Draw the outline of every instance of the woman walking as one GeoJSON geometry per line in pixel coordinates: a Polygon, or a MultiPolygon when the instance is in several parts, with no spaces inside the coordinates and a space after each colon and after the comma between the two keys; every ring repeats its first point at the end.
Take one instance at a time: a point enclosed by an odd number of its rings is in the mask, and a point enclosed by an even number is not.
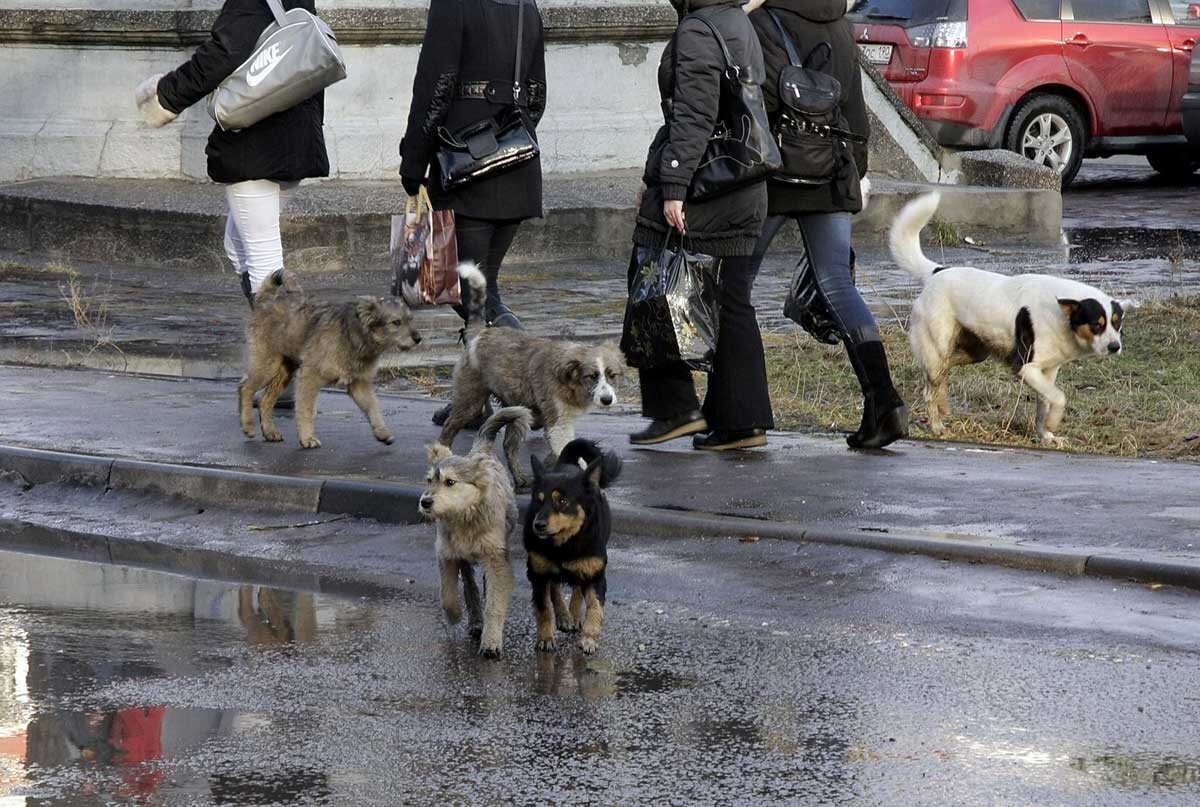
{"type": "MultiPolygon", "coordinates": [[[[730,450],[764,445],[773,422],[761,337],[751,296],[754,277],[751,257],[766,214],[766,188],[761,182],[703,202],[686,202],[692,178],[717,124],[726,63],[720,43],[706,24],[690,15],[703,15],[721,34],[735,64],[749,68],[757,76],[763,76],[762,54],[756,35],[741,7],[741,0],[671,0],[681,18],[675,36],[662,55],[657,76],[666,120],[650,147],[634,238],[637,247],[660,248],[670,227],[686,235],[687,249],[719,257],[720,320],[718,342],[703,409],[699,404],[689,366],[679,362],[640,371],[643,413],[652,423],[629,438],[634,445],[651,445],[694,434],[693,447],[703,450],[730,450]]],[[[630,266],[630,285],[637,270],[636,252],[630,266]]]]}
{"type": "MultiPolygon", "coordinates": [[[[329,176],[329,163],[323,135],[324,93],[320,92],[295,106],[238,131],[225,131],[215,125],[206,145],[208,174],[213,181],[224,185],[229,212],[224,239],[225,252],[241,280],[242,290],[252,306],[255,293],[267,277],[284,266],[279,217],[285,194],[303,179],[329,176]]],[[[275,19],[264,0],[226,0],[213,26],[210,39],[200,45],[190,59],[174,71],[148,79],[137,88],[137,103],[146,121],[153,127],[163,126],[210,93],[251,55],[261,33],[275,19]]],[[[314,13],[314,0],[281,0],[285,10],[301,8],[314,13]]]]}
{"type": "MultiPolygon", "coordinates": [[[[545,109],[546,87],[543,29],[535,0],[431,0],[426,30],[416,72],[407,129],[401,144],[401,177],[405,192],[414,197],[422,184],[428,184],[435,208],[454,210],[459,260],[476,263],[487,278],[485,317],[493,325],[521,328],[520,320],[502,301],[498,281],[502,263],[523,219],[542,217],[542,177],[540,160],[535,159],[499,174],[482,178],[450,191],[444,188],[435,162],[441,127],[453,133],[491,118],[495,119],[515,107],[533,132],[545,109]],[[513,86],[518,59],[522,86],[513,86]]],[[[459,312],[466,315],[465,301],[459,312]]]]}
{"type": "MultiPolygon", "coordinates": [[[[847,18],[847,0],[768,0],[749,16],[761,42],[767,70],[764,98],[774,124],[782,111],[778,91],[779,74],[790,62],[780,26],[792,43],[799,57],[835,77],[841,86],[841,127],[858,137],[832,140],[837,166],[831,179],[810,184],[769,181],[769,215],[754,252],[750,273],[755,276],[774,237],[789,219],[798,224],[821,298],[840,334],[864,397],[861,427],[846,439],[853,448],[881,448],[907,435],[908,411],[891,378],[887,358],[874,317],[854,285],[850,270],[851,215],[864,208],[867,183],[869,125],[863,97],[857,47],[847,18]]],[[[803,176],[810,166],[785,164],[790,154],[784,149],[784,173],[803,176]]]]}

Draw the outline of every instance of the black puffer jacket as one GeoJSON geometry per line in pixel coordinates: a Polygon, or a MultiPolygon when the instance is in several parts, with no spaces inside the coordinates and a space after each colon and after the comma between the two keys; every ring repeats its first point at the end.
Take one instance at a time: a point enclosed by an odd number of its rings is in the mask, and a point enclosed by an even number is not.
{"type": "MultiPolygon", "coordinates": [[[[789,61],[778,32],[766,9],[772,9],[790,36],[802,61],[819,43],[829,43],[833,57],[825,69],[842,84],[842,110],[845,126],[851,131],[867,137],[870,133],[858,59],[858,50],[846,12],[846,0],[767,0],[766,4],[751,14],[750,19],[760,38],[768,76],[764,91],[764,100],[772,120],[779,109],[778,84],[780,71],[789,61]]],[[[770,214],[776,215],[825,212],[857,212],[863,208],[859,179],[867,174],[868,152],[866,144],[847,143],[847,151],[851,159],[846,160],[834,181],[826,185],[807,186],[768,182],[770,214]]]]}
{"type": "MultiPolygon", "coordinates": [[[[216,182],[229,183],[262,179],[289,182],[307,178],[329,176],[329,164],[323,133],[324,96],[323,91],[290,109],[267,118],[245,129],[226,132],[215,126],[209,138],[206,150],[209,176],[216,182]]],[[[187,62],[161,79],[158,85],[158,100],[164,108],[176,114],[202,100],[250,56],[261,33],[274,18],[264,0],[226,0],[213,26],[210,39],[201,45],[187,62]]],[[[314,13],[314,0],[281,0],[285,11],[300,7],[314,13]]]]}
{"type": "MultiPolygon", "coordinates": [[[[634,237],[635,244],[650,247],[661,245],[668,230],[662,209],[664,200],[683,200],[717,122],[726,62],[721,48],[710,29],[701,22],[684,16],[671,43],[667,45],[660,62],[658,76],[661,99],[671,102],[665,123],[651,144],[643,179],[647,186],[639,212],[634,237]]],[[[744,256],[752,253],[766,216],[766,187],[761,183],[703,202],[684,202],[690,246],[698,251],[719,256],[744,256]]],[[[678,0],[675,4],[682,14],[703,14],[721,33],[735,62],[763,76],[762,54],[757,37],[741,7],[741,0],[678,0]]]]}
{"type": "MultiPolygon", "coordinates": [[[[438,146],[437,131],[440,125],[454,132],[511,108],[518,21],[518,0],[431,0],[426,29],[413,85],[413,95],[406,132],[401,143],[401,175],[408,186],[424,181],[428,173],[432,200],[438,208],[451,208],[461,215],[492,220],[529,218],[542,216],[542,180],[540,160],[531,161],[509,171],[470,184],[450,193],[442,190],[435,158],[438,146]],[[493,93],[481,98],[464,97],[460,87],[479,82],[491,82],[493,93]]],[[[545,54],[542,21],[535,0],[525,0],[521,60],[525,99],[519,107],[532,130],[545,110],[546,86],[545,54]]]]}

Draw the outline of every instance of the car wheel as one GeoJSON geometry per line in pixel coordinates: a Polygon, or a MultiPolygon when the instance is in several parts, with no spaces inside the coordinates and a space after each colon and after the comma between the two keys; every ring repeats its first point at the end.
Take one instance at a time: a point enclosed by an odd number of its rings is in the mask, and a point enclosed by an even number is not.
{"type": "Polygon", "coordinates": [[[1154,171],[1166,177],[1173,178],[1185,178],[1195,173],[1200,167],[1200,154],[1190,151],[1178,149],[1150,153],[1146,158],[1154,171]]]}
{"type": "Polygon", "coordinates": [[[1059,173],[1064,188],[1070,184],[1081,165],[1086,137],[1086,129],[1081,114],[1073,103],[1058,95],[1035,95],[1024,100],[1015,110],[1006,141],[1007,148],[1059,173]]]}

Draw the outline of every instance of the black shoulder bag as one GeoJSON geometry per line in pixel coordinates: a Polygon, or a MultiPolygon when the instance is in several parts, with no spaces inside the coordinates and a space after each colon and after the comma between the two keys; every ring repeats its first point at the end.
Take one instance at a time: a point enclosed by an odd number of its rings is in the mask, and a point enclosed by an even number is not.
{"type": "Polygon", "coordinates": [[[772,128],[782,156],[783,167],[772,179],[793,184],[821,185],[830,183],[838,173],[839,155],[846,141],[864,143],[866,138],[839,126],[843,121],[841,113],[842,86],[835,77],[814,67],[817,57],[824,56],[827,63],[832,53],[829,43],[820,43],[812,49],[805,60],[801,61],[793,43],[776,14],[769,9],[765,12],[771,17],[779,33],[790,62],[780,72],[778,88],[780,107],[772,128]]]}
{"type": "Polygon", "coordinates": [[[710,29],[720,45],[725,61],[721,107],[717,124],[694,174],[689,191],[689,200],[705,201],[766,180],[782,167],[783,161],[770,129],[759,83],[749,67],[736,65],[723,38],[717,28],[700,13],[692,16],[710,29]]]}
{"type": "Polygon", "coordinates": [[[536,139],[527,126],[520,109],[523,87],[521,75],[525,0],[517,0],[518,24],[514,75],[512,91],[514,106],[497,118],[488,118],[452,134],[444,127],[440,127],[438,133],[441,144],[436,156],[444,189],[454,189],[519,166],[539,157],[539,149],[536,139]]]}

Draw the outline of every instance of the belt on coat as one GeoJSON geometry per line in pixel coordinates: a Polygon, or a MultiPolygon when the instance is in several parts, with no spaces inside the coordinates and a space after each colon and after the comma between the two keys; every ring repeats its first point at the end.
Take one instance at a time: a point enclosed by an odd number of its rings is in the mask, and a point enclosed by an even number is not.
{"type": "Polygon", "coordinates": [[[518,89],[511,81],[471,81],[458,83],[457,97],[463,99],[482,100],[495,103],[525,107],[533,105],[538,107],[544,102],[545,86],[539,82],[529,81],[518,89]]]}

